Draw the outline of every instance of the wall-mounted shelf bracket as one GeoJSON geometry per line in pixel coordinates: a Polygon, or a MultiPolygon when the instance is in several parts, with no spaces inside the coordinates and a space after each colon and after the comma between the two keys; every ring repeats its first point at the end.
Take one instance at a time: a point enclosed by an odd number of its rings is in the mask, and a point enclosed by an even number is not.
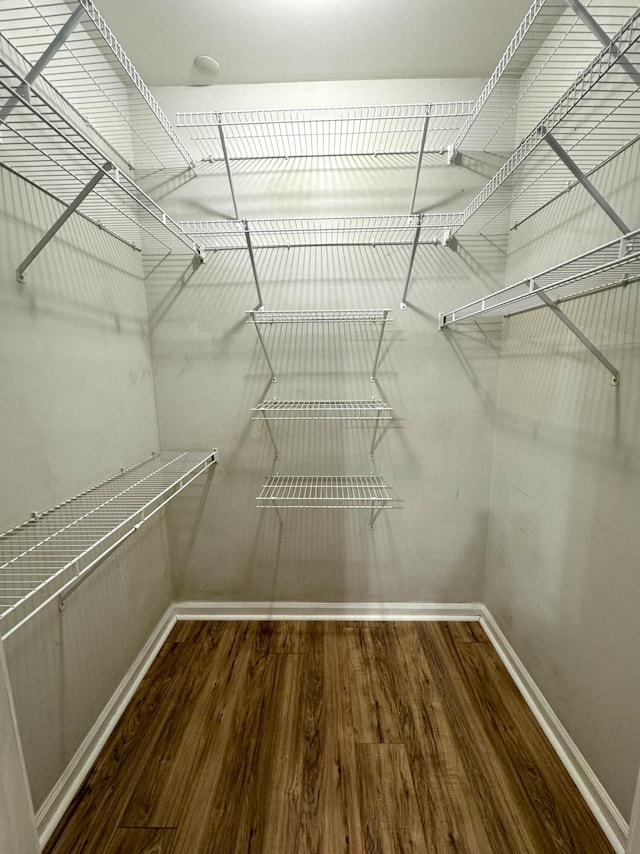
{"type": "Polygon", "coordinates": [[[113,168],[112,164],[107,162],[83,188],[72,202],[67,207],[32,250],[16,269],[17,280],[21,283],[25,281],[25,274],[27,269],[30,265],[55,235],[61,227],[77,209],[84,200],[93,190],[99,182],[104,176],[106,172],[113,168]]]}
{"type": "MultiPolygon", "coordinates": [[[[80,3],[73,11],[65,23],[39,58],[25,76],[25,81],[20,88],[20,97],[30,104],[30,86],[42,73],[48,64],[67,40],[85,11],[80,3]]],[[[8,100],[0,112],[0,122],[6,119],[20,102],[19,98],[14,96],[8,100]]]]}
{"type": "MultiPolygon", "coordinates": [[[[611,44],[612,40],[586,8],[579,0],[564,0],[567,4],[582,21],[585,25],[600,42],[607,48],[611,44]]],[[[640,72],[626,56],[622,56],[618,61],[621,68],[623,68],[635,85],[640,85],[640,72]]],[[[614,45],[613,50],[615,55],[619,52],[614,45]]]]}
{"type": "Polygon", "coordinates": [[[409,262],[404,288],[401,300],[400,307],[403,311],[407,307],[406,303],[416,254],[419,243],[422,226],[422,214],[414,215],[416,222],[416,230],[412,244],[411,252],[409,262]]]}
{"type": "Polygon", "coordinates": [[[264,306],[257,269],[253,247],[251,238],[251,234],[248,220],[242,220],[242,225],[244,232],[247,247],[258,298],[257,310],[261,310],[264,306]]]}
{"type": "Polygon", "coordinates": [[[447,165],[454,165],[456,158],[458,152],[456,148],[453,144],[447,145],[447,165]]]}
{"type": "Polygon", "coordinates": [[[222,113],[216,113],[218,132],[225,165],[234,211],[236,220],[240,218],[236,198],[230,159],[224,131],[222,113]]]}
{"type": "MultiPolygon", "coordinates": [[[[560,144],[551,133],[545,133],[544,139],[557,156],[609,217],[620,230],[624,234],[628,234],[631,230],[582,171],[564,148],[560,144]]],[[[541,130],[545,132],[544,126],[541,130]]]]}
{"type": "Polygon", "coordinates": [[[418,188],[424,152],[426,139],[428,131],[430,115],[427,107],[419,146],[415,177],[411,202],[409,212],[411,216],[414,213],[416,197],[418,188]]]}
{"type": "Polygon", "coordinates": [[[619,385],[620,372],[577,326],[573,322],[545,292],[537,288],[534,279],[530,279],[530,291],[540,298],[551,310],[558,318],[605,367],[611,374],[612,378],[611,383],[615,386],[619,385]]]}
{"type": "Polygon", "coordinates": [[[383,310],[377,347],[372,371],[371,380],[372,383],[376,381],[376,374],[384,335],[387,321],[388,321],[389,309],[383,310]]]}

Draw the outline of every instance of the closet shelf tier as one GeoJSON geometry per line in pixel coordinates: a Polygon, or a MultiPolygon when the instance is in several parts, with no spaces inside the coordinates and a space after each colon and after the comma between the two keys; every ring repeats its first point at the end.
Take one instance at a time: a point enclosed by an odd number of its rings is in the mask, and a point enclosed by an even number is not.
{"type": "Polygon", "coordinates": [[[254,413],[253,419],[261,418],[277,421],[314,420],[322,421],[327,420],[388,420],[392,418],[392,408],[386,401],[372,399],[367,400],[266,400],[250,410],[254,413]]]}
{"type": "Polygon", "coordinates": [[[389,322],[393,319],[388,316],[392,309],[367,309],[365,310],[311,310],[277,311],[250,310],[246,312],[248,316],[247,322],[259,325],[290,323],[333,323],[354,322],[358,323],[379,322],[389,322]]]}
{"type": "Polygon", "coordinates": [[[202,160],[225,160],[225,151],[230,161],[273,158],[375,155],[394,155],[426,153],[445,153],[471,111],[473,101],[453,101],[412,104],[278,109],[225,112],[178,112],[177,126],[187,129],[202,160]]]}
{"type": "Polygon", "coordinates": [[[30,182],[58,201],[67,210],[76,211],[129,245],[152,253],[178,251],[200,254],[198,246],[138,185],[103,152],[94,134],[71,119],[58,93],[42,78],[30,87],[27,82],[27,71],[19,70],[0,54],[0,121],[3,125],[0,149],[0,164],[30,182]]]}
{"type": "MultiPolygon", "coordinates": [[[[464,151],[484,151],[508,157],[513,153],[518,141],[536,127],[540,118],[574,81],[576,77],[595,57],[602,46],[592,31],[566,0],[534,0],[465,122],[453,142],[454,149],[464,151]]],[[[592,0],[588,5],[588,13],[610,36],[614,36],[638,8],[635,0],[592,0]]]]}
{"type": "Polygon", "coordinates": [[[391,507],[393,501],[389,487],[380,476],[374,475],[323,476],[317,475],[276,475],[268,477],[257,499],[257,507],[330,509],[362,509],[377,510],[391,507]]]}
{"type": "Polygon", "coordinates": [[[440,328],[467,319],[486,314],[506,315],[509,311],[540,307],[544,304],[536,292],[552,293],[553,299],[558,302],[638,280],[640,276],[640,228],[622,237],[614,239],[536,274],[523,278],[508,286],[446,313],[440,314],[440,328]]]}
{"type": "Polygon", "coordinates": [[[9,0],[0,11],[0,28],[4,35],[33,67],[55,39],[61,42],[48,60],[41,73],[124,160],[135,168],[137,177],[161,169],[184,169],[195,165],[187,149],[96,7],[92,0],[80,0],[68,3],[60,0],[9,0]],[[64,39],[58,35],[66,24],[69,30],[64,39]],[[69,27],[70,15],[78,19],[69,27]]]}
{"type": "Polygon", "coordinates": [[[374,248],[380,246],[406,246],[445,243],[449,232],[460,225],[460,214],[432,214],[302,218],[287,218],[236,220],[182,221],[179,226],[205,250],[247,250],[247,235],[254,249],[272,249],[332,246],[361,246],[374,248]]]}
{"type": "Polygon", "coordinates": [[[41,514],[37,514],[17,527],[0,535],[0,634],[5,639],[56,597],[62,606],[66,597],[107,557],[126,539],[185,487],[217,461],[217,450],[205,452],[162,451],[140,462],[81,494],[41,514]]]}
{"type": "Polygon", "coordinates": [[[525,137],[512,155],[462,213],[454,231],[464,228],[466,232],[490,231],[492,226],[498,232],[517,227],[548,204],[578,183],[575,172],[567,163],[566,156],[580,172],[597,183],[597,170],[637,140],[640,120],[640,8],[636,7],[634,12],[608,45],[601,50],[564,93],[525,137]],[[565,160],[558,152],[558,147],[565,153],[565,160]]]}

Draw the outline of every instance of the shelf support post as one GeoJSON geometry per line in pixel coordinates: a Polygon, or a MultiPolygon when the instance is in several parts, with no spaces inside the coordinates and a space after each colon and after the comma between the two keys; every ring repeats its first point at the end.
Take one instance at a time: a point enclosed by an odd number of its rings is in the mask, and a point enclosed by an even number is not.
{"type": "Polygon", "coordinates": [[[557,156],[615,224],[623,234],[628,234],[631,230],[591,182],[551,133],[546,133],[544,139],[557,156]]]}
{"type": "Polygon", "coordinates": [[[217,119],[219,136],[225,164],[230,191],[235,215],[236,220],[240,218],[239,215],[235,192],[230,160],[227,147],[223,124],[222,115],[218,112],[217,119]]]}
{"type": "Polygon", "coordinates": [[[372,440],[370,448],[369,459],[373,460],[374,456],[374,452],[376,444],[376,439],[379,425],[381,410],[377,409],[376,413],[376,417],[374,425],[373,434],[372,440]]]}
{"type": "Polygon", "coordinates": [[[383,318],[381,322],[380,332],[372,371],[371,382],[376,382],[376,374],[378,362],[381,350],[382,342],[388,317],[389,309],[384,309],[383,318]]]}
{"type": "Polygon", "coordinates": [[[280,531],[284,531],[285,527],[283,519],[279,509],[275,500],[276,499],[272,499],[272,506],[276,513],[280,526],[280,531]]]}
{"type": "Polygon", "coordinates": [[[262,309],[264,306],[255,259],[248,220],[242,220],[243,229],[248,250],[255,284],[258,297],[258,310],[262,309]]]}
{"type": "Polygon", "coordinates": [[[270,359],[268,353],[263,336],[260,330],[259,324],[254,320],[254,324],[258,337],[260,343],[262,347],[265,358],[268,366],[271,373],[271,380],[273,383],[277,382],[277,377],[270,359]]]}
{"type": "MultiPolygon", "coordinates": [[[[24,78],[25,82],[19,88],[23,89],[22,95],[25,100],[29,101],[29,87],[40,75],[50,61],[66,41],[85,11],[81,3],[78,4],[65,23],[36,62],[30,69],[24,78]]],[[[10,114],[20,100],[14,96],[9,98],[0,112],[0,121],[4,121],[10,114]]]]}
{"type": "Polygon", "coordinates": [[[543,290],[537,288],[535,282],[532,278],[530,281],[530,290],[538,296],[551,310],[558,318],[605,367],[612,375],[611,383],[615,386],[619,385],[620,372],[607,358],[558,306],[543,290]]]}
{"type": "Polygon", "coordinates": [[[418,155],[414,184],[412,197],[409,211],[410,215],[414,213],[416,199],[420,176],[425,144],[429,125],[430,117],[427,106],[424,121],[418,155]]]}
{"type": "Polygon", "coordinates": [[[280,459],[279,451],[273,432],[271,425],[267,416],[263,410],[263,420],[265,424],[271,441],[274,449],[275,459],[280,459]]]}
{"type": "Polygon", "coordinates": [[[406,301],[411,279],[414,262],[419,242],[422,225],[422,216],[420,213],[417,217],[418,221],[412,245],[410,259],[400,306],[401,309],[406,309],[406,301]]]}
{"type": "Polygon", "coordinates": [[[373,530],[376,519],[382,510],[383,506],[381,505],[377,506],[372,504],[371,509],[371,513],[369,527],[373,530]]]}
{"type": "MultiPolygon", "coordinates": [[[[606,47],[611,46],[611,39],[590,13],[585,7],[580,0],[564,0],[567,4],[582,21],[585,25],[600,42],[606,47]]],[[[633,64],[625,55],[618,59],[619,65],[623,68],[635,85],[640,85],[640,73],[633,64]]],[[[616,55],[618,50],[614,48],[616,55]]]]}
{"type": "Polygon", "coordinates": [[[112,164],[106,163],[83,188],[73,201],[70,203],[33,249],[17,268],[16,273],[19,282],[24,282],[25,272],[30,265],[55,235],[61,227],[69,218],[105,175],[105,171],[111,168],[112,164]]]}

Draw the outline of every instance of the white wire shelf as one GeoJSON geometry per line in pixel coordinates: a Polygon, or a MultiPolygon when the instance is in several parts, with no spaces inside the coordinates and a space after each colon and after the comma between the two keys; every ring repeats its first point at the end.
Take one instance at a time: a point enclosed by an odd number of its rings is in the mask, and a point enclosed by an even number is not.
{"type": "Polygon", "coordinates": [[[472,109],[472,101],[453,101],[418,104],[282,109],[224,112],[177,113],[177,126],[187,129],[201,159],[212,161],[225,160],[224,144],[230,161],[276,158],[414,154],[423,153],[445,153],[472,109]]]}
{"type": "Polygon", "coordinates": [[[83,493],[29,520],[0,536],[0,632],[3,638],[14,632],[56,597],[60,602],[127,538],[185,487],[217,461],[217,450],[206,452],[163,451],[139,463],[83,493]]]}
{"type": "Polygon", "coordinates": [[[81,191],[99,175],[101,180],[79,205],[78,211],[97,225],[137,249],[145,248],[152,252],[187,251],[200,254],[197,245],[132,179],[105,155],[94,138],[80,125],[76,124],[60,106],[62,100],[48,83],[41,79],[27,88],[26,74],[10,63],[5,54],[0,56],[0,109],[1,125],[0,164],[24,178],[67,206],[72,206],[81,191]],[[3,108],[10,108],[10,112],[2,114],[3,108]]]}
{"type": "Polygon", "coordinates": [[[320,421],[331,420],[391,420],[393,410],[391,406],[383,400],[372,399],[370,400],[266,400],[251,409],[254,419],[266,419],[277,421],[316,420],[320,421]]]}
{"type": "Polygon", "coordinates": [[[247,322],[259,325],[298,323],[368,323],[391,322],[392,318],[388,316],[392,309],[365,309],[361,310],[305,310],[283,311],[250,310],[245,313],[248,315],[247,322]]]}
{"type": "Polygon", "coordinates": [[[74,8],[81,6],[83,11],[73,29],[41,72],[64,97],[126,161],[134,166],[138,177],[162,169],[183,169],[195,165],[187,149],[92,1],[64,2],[60,0],[6,0],[0,7],[0,28],[5,36],[32,65],[36,63],[65,24],[74,8]]]}
{"type": "Polygon", "coordinates": [[[640,69],[640,9],[636,7],[634,12],[614,38],[610,46],[603,48],[547,113],[525,137],[494,177],[466,208],[453,230],[484,230],[493,222],[498,223],[498,230],[504,230],[503,216],[508,216],[510,228],[516,227],[576,183],[568,169],[544,140],[550,134],[586,176],[593,175],[603,163],[638,139],[640,127],[640,88],[631,66],[640,69]]]}
{"type": "MultiPolygon", "coordinates": [[[[517,142],[536,127],[540,117],[547,112],[600,50],[602,45],[581,19],[565,0],[534,0],[526,15],[453,143],[454,150],[473,151],[483,150],[508,157],[514,151],[517,142]]],[[[587,0],[582,4],[609,36],[614,36],[637,9],[637,4],[631,0],[587,0]]]]}
{"type": "Polygon", "coordinates": [[[393,506],[393,499],[389,487],[379,475],[322,476],[318,475],[281,475],[277,474],[268,477],[256,499],[258,507],[272,507],[278,509],[363,509],[375,512],[393,506]]]}
{"type": "Polygon", "coordinates": [[[458,308],[440,315],[440,328],[485,314],[496,314],[502,316],[514,310],[520,310],[544,306],[536,292],[553,293],[554,301],[559,302],[637,280],[640,276],[640,228],[620,238],[617,238],[532,276],[524,278],[508,286],[458,308]]]}
{"type": "Polygon", "coordinates": [[[213,251],[247,249],[246,234],[248,230],[254,249],[270,249],[333,246],[362,246],[374,248],[380,246],[412,246],[420,226],[419,244],[436,244],[445,242],[445,232],[459,225],[459,214],[446,214],[300,218],[233,220],[186,221],[180,223],[181,228],[205,250],[213,251]]]}

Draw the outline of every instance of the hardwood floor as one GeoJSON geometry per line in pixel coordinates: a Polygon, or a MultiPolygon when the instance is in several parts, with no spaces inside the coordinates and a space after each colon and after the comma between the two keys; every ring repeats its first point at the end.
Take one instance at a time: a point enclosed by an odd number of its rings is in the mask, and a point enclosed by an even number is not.
{"type": "Polygon", "coordinates": [[[591,854],[612,850],[478,624],[465,623],[178,622],[44,851],[48,854],[186,854],[306,854],[446,852],[513,854],[568,852],[591,854]]]}

